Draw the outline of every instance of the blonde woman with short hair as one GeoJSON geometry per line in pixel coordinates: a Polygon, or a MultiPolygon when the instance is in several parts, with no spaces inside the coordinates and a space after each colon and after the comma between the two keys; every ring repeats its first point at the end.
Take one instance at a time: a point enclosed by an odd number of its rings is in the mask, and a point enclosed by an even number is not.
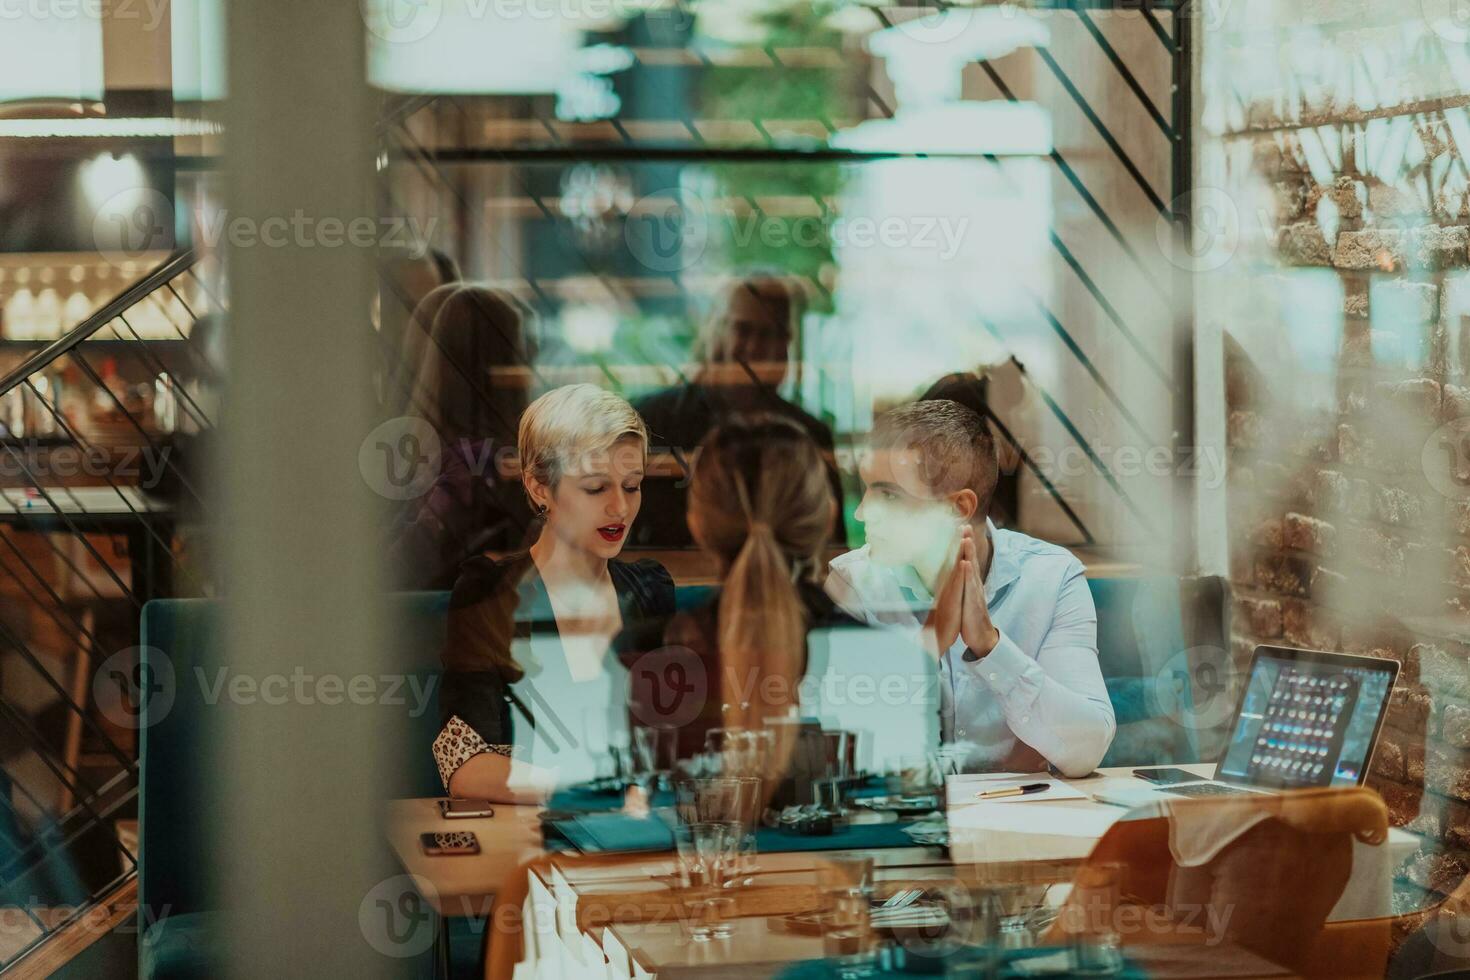
{"type": "Polygon", "coordinates": [[[433,749],[446,789],[452,795],[518,803],[541,798],[553,787],[596,777],[598,756],[627,741],[626,672],[608,652],[610,638],[639,620],[672,614],[675,594],[669,572],[654,560],[623,562],[618,557],[638,512],[649,438],[642,419],[624,399],[586,383],[551,390],[529,406],[519,422],[518,445],[522,481],[529,503],[544,525],[530,551],[503,559],[475,558],[463,564],[451,601],[440,702],[444,724],[433,749]]]}

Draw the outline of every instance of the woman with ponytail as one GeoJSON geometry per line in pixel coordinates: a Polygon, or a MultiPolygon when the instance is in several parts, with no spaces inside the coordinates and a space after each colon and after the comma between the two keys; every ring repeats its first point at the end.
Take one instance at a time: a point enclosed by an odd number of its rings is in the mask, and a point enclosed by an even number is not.
{"type": "MultiPolygon", "coordinates": [[[[842,612],[823,591],[824,553],[837,513],[822,454],[810,435],[798,425],[777,415],[732,416],[712,430],[702,443],[693,469],[687,518],[692,537],[721,567],[721,588],[703,605],[623,633],[618,649],[631,674],[630,707],[635,725],[676,725],[681,758],[700,751],[709,728],[792,729],[783,723],[798,716],[798,686],[806,671],[808,636],[812,630],[862,625],[842,612]]],[[[777,769],[790,747],[777,744],[777,769]]]]}

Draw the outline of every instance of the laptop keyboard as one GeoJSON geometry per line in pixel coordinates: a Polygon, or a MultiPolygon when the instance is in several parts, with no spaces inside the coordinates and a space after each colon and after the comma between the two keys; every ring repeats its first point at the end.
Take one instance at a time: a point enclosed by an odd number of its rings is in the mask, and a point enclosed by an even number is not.
{"type": "Polygon", "coordinates": [[[1171,786],[1163,788],[1164,792],[1193,798],[1246,795],[1260,795],[1250,791],[1216,783],[1200,783],[1171,786]]]}

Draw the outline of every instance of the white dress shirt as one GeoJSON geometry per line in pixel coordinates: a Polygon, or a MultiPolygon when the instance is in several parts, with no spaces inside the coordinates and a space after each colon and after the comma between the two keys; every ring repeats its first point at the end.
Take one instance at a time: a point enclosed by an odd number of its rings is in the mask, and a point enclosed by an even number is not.
{"type": "MultiPolygon", "coordinates": [[[[1040,771],[1049,763],[1066,776],[1085,776],[1102,760],[1116,732],[1114,713],[1098,662],[1095,606],[1080,563],[1069,551],[1016,532],[997,529],[987,520],[986,529],[994,554],[984,584],[990,618],[1001,636],[997,646],[975,663],[962,660],[966,645],[961,637],[941,657],[941,733],[945,742],[954,745],[963,771],[1040,771]]],[[[935,600],[911,566],[895,568],[874,563],[866,546],[833,559],[825,589],[843,609],[873,625],[887,625],[913,633],[921,629],[935,600]]]]}

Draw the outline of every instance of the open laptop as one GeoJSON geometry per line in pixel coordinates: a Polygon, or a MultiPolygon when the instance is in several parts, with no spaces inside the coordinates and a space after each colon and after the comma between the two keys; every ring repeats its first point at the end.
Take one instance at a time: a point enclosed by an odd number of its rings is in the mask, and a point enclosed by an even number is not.
{"type": "Polygon", "coordinates": [[[1399,668],[1394,660],[1262,645],[1255,649],[1249,675],[1232,723],[1232,735],[1213,779],[1158,786],[1158,793],[1192,797],[1274,792],[1298,788],[1361,785],[1366,778],[1399,668]]]}

